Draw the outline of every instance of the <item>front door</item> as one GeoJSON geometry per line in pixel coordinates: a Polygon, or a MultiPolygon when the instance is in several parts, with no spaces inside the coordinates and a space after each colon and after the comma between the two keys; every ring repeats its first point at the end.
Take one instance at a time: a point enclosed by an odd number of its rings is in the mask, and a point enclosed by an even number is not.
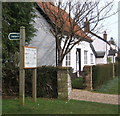
{"type": "Polygon", "coordinates": [[[77,58],[78,62],[79,74],[80,76],[81,68],[81,49],[77,48],[77,50],[78,60],[77,58]]]}

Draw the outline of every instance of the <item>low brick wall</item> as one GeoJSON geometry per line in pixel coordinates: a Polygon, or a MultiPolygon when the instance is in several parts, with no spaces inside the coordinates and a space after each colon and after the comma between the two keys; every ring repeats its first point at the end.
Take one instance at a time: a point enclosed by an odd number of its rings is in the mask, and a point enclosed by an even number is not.
{"type": "Polygon", "coordinates": [[[72,88],[71,85],[70,69],[71,68],[62,67],[60,68],[58,68],[57,76],[58,90],[58,99],[62,99],[69,100],[70,98],[72,88]]]}
{"type": "Polygon", "coordinates": [[[92,84],[92,66],[84,66],[83,71],[84,72],[83,75],[83,81],[84,79],[83,84],[83,88],[87,90],[92,90],[93,89],[92,84]]]}

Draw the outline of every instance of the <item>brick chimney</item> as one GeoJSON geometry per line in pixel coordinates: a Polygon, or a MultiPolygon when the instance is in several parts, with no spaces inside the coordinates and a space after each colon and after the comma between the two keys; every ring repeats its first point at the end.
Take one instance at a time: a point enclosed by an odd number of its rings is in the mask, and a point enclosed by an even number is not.
{"type": "Polygon", "coordinates": [[[107,42],[107,35],[106,31],[104,31],[103,37],[107,42]]]}
{"type": "Polygon", "coordinates": [[[84,30],[85,32],[89,32],[90,30],[90,24],[87,17],[86,16],[86,21],[84,23],[84,30]]]}

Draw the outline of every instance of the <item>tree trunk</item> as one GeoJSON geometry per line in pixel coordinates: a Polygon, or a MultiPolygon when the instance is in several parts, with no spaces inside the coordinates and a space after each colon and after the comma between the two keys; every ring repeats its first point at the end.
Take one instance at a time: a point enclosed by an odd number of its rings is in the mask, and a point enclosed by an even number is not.
{"type": "Polygon", "coordinates": [[[58,66],[62,66],[62,60],[63,62],[62,57],[62,52],[61,54],[62,50],[60,49],[58,49],[58,66]]]}
{"type": "Polygon", "coordinates": [[[58,66],[62,67],[62,61],[58,61],[58,66]]]}

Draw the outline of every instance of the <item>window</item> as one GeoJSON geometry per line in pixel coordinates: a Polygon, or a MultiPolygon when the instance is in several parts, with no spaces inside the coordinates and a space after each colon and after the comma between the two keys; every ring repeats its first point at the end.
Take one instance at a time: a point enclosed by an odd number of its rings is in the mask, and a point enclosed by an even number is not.
{"type": "Polygon", "coordinates": [[[91,64],[93,64],[93,54],[91,52],[90,56],[91,60],[91,64]]]}
{"type": "Polygon", "coordinates": [[[84,64],[87,64],[87,51],[84,51],[84,64]]]}
{"type": "Polygon", "coordinates": [[[71,53],[69,52],[66,56],[66,66],[70,66],[71,64],[71,53]]]}

